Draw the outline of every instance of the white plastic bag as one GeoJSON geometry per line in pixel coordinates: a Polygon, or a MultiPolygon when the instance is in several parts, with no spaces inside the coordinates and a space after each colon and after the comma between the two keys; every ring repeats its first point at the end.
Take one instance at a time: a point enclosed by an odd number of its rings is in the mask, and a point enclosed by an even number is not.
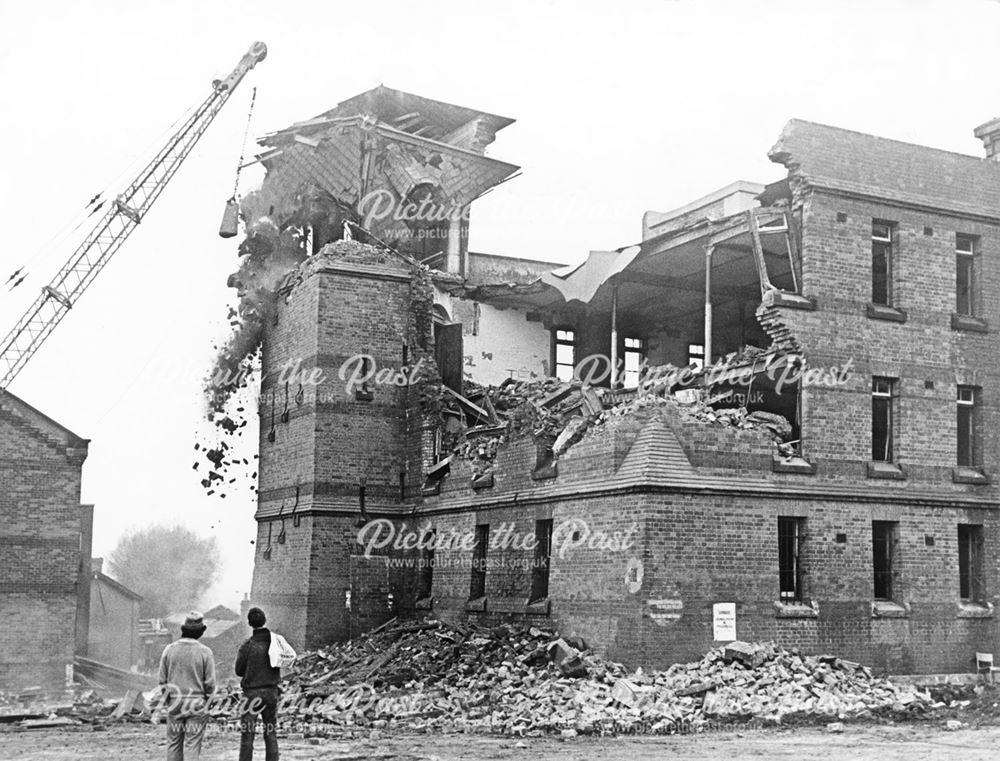
{"type": "Polygon", "coordinates": [[[271,666],[275,668],[286,668],[291,666],[295,662],[297,655],[295,651],[281,635],[271,631],[271,640],[268,653],[271,666]]]}

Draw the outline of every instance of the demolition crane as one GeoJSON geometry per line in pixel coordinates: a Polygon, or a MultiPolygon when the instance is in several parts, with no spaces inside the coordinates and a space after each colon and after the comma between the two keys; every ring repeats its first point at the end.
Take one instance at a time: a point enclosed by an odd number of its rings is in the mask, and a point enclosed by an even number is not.
{"type": "Polygon", "coordinates": [[[114,200],[95,226],[3,340],[0,351],[0,388],[5,390],[146,215],[150,208],[247,73],[267,56],[266,44],[258,41],[254,43],[227,77],[212,83],[212,92],[183,123],[125,190],[114,200]]]}

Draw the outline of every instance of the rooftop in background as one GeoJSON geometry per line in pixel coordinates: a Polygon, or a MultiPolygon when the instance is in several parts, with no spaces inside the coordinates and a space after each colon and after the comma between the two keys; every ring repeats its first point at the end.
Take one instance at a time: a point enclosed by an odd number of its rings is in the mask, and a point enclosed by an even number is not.
{"type": "Polygon", "coordinates": [[[887,200],[934,210],[996,219],[1000,218],[1000,162],[801,120],[793,119],[788,122],[774,147],[767,153],[771,160],[782,165],[810,186],[878,200],[887,200]]]}

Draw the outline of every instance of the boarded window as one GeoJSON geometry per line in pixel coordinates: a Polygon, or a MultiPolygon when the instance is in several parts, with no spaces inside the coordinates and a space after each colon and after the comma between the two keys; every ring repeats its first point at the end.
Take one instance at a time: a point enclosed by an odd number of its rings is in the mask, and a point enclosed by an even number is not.
{"type": "Polygon", "coordinates": [[[470,592],[470,599],[477,599],[485,596],[486,584],[487,553],[489,541],[489,524],[481,524],[476,526],[475,533],[475,542],[473,551],[470,592]]]}
{"type": "Polygon", "coordinates": [[[892,276],[893,223],[874,221],[872,227],[872,303],[880,305],[892,306],[891,284],[892,276]]]}
{"type": "Polygon", "coordinates": [[[975,435],[976,421],[976,396],[974,388],[967,386],[959,386],[957,392],[957,465],[972,467],[976,465],[975,435]]]}
{"type": "Polygon", "coordinates": [[[971,236],[958,234],[956,238],[956,312],[961,315],[974,316],[974,303],[973,299],[975,239],[971,236]]]}
{"type": "Polygon", "coordinates": [[[886,521],[873,521],[872,526],[874,598],[880,600],[893,600],[893,571],[895,558],[897,529],[898,523],[886,521]]]}
{"type": "Polygon", "coordinates": [[[535,554],[532,569],[532,586],[530,600],[532,602],[544,599],[548,597],[552,531],[553,523],[551,519],[536,521],[535,534],[535,554]]]}
{"type": "Polygon", "coordinates": [[[960,595],[961,599],[969,601],[980,601],[984,599],[983,569],[982,559],[983,537],[983,529],[982,525],[958,524],[958,550],[960,595]]]}
{"type": "Polygon", "coordinates": [[[437,322],[434,326],[435,344],[435,359],[444,385],[459,393],[462,393],[463,363],[463,328],[461,323],[441,324],[437,322]]]}
{"type": "Polygon", "coordinates": [[[803,597],[802,592],[800,553],[804,522],[804,518],[790,517],[778,517],[779,591],[779,600],[789,602],[801,601],[803,597]]]}
{"type": "Polygon", "coordinates": [[[872,460],[876,461],[893,462],[893,429],[894,383],[893,379],[881,377],[873,377],[872,386],[872,460]]]}

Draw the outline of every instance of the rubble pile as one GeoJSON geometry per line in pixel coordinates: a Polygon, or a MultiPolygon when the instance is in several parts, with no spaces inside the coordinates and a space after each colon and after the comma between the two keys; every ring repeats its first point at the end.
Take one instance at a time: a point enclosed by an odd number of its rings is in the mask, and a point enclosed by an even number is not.
{"type": "Polygon", "coordinates": [[[119,721],[148,722],[151,714],[139,690],[127,691],[121,699],[111,699],[92,689],[78,686],[57,695],[45,693],[39,688],[31,688],[20,693],[0,693],[0,727],[7,726],[25,729],[43,729],[84,724],[100,724],[119,721]]]}
{"type": "Polygon", "coordinates": [[[918,714],[930,708],[930,695],[874,676],[868,668],[831,656],[802,656],[770,644],[734,643],[711,651],[696,663],[674,665],[665,671],[629,671],[622,665],[589,654],[583,641],[536,628],[452,626],[436,621],[392,623],[370,635],[305,654],[289,676],[288,692],[299,694],[289,709],[300,719],[328,721],[358,726],[497,732],[516,735],[610,733],[667,733],[696,730],[714,721],[757,720],[776,722],[793,717],[825,719],[872,716],[876,713],[918,714]]]}
{"type": "MultiPolygon", "coordinates": [[[[671,381],[652,381],[640,392],[611,392],[607,389],[588,386],[577,380],[566,382],[550,378],[545,380],[527,381],[507,380],[494,388],[465,381],[464,396],[450,391],[441,396],[442,429],[444,433],[444,452],[471,462],[476,476],[490,473],[498,449],[505,442],[520,435],[530,435],[550,448],[557,457],[587,435],[610,421],[634,415],[645,409],[663,409],[676,418],[738,429],[766,431],[782,454],[792,454],[794,444],[786,442],[792,433],[792,425],[784,416],[764,411],[747,412],[746,407],[715,407],[727,393],[712,396],[702,386],[673,390],[671,381]]],[[[651,368],[651,377],[676,378],[680,370],[671,366],[651,368]]],[[[757,355],[733,354],[726,358],[729,363],[743,362],[757,355]]]]}

